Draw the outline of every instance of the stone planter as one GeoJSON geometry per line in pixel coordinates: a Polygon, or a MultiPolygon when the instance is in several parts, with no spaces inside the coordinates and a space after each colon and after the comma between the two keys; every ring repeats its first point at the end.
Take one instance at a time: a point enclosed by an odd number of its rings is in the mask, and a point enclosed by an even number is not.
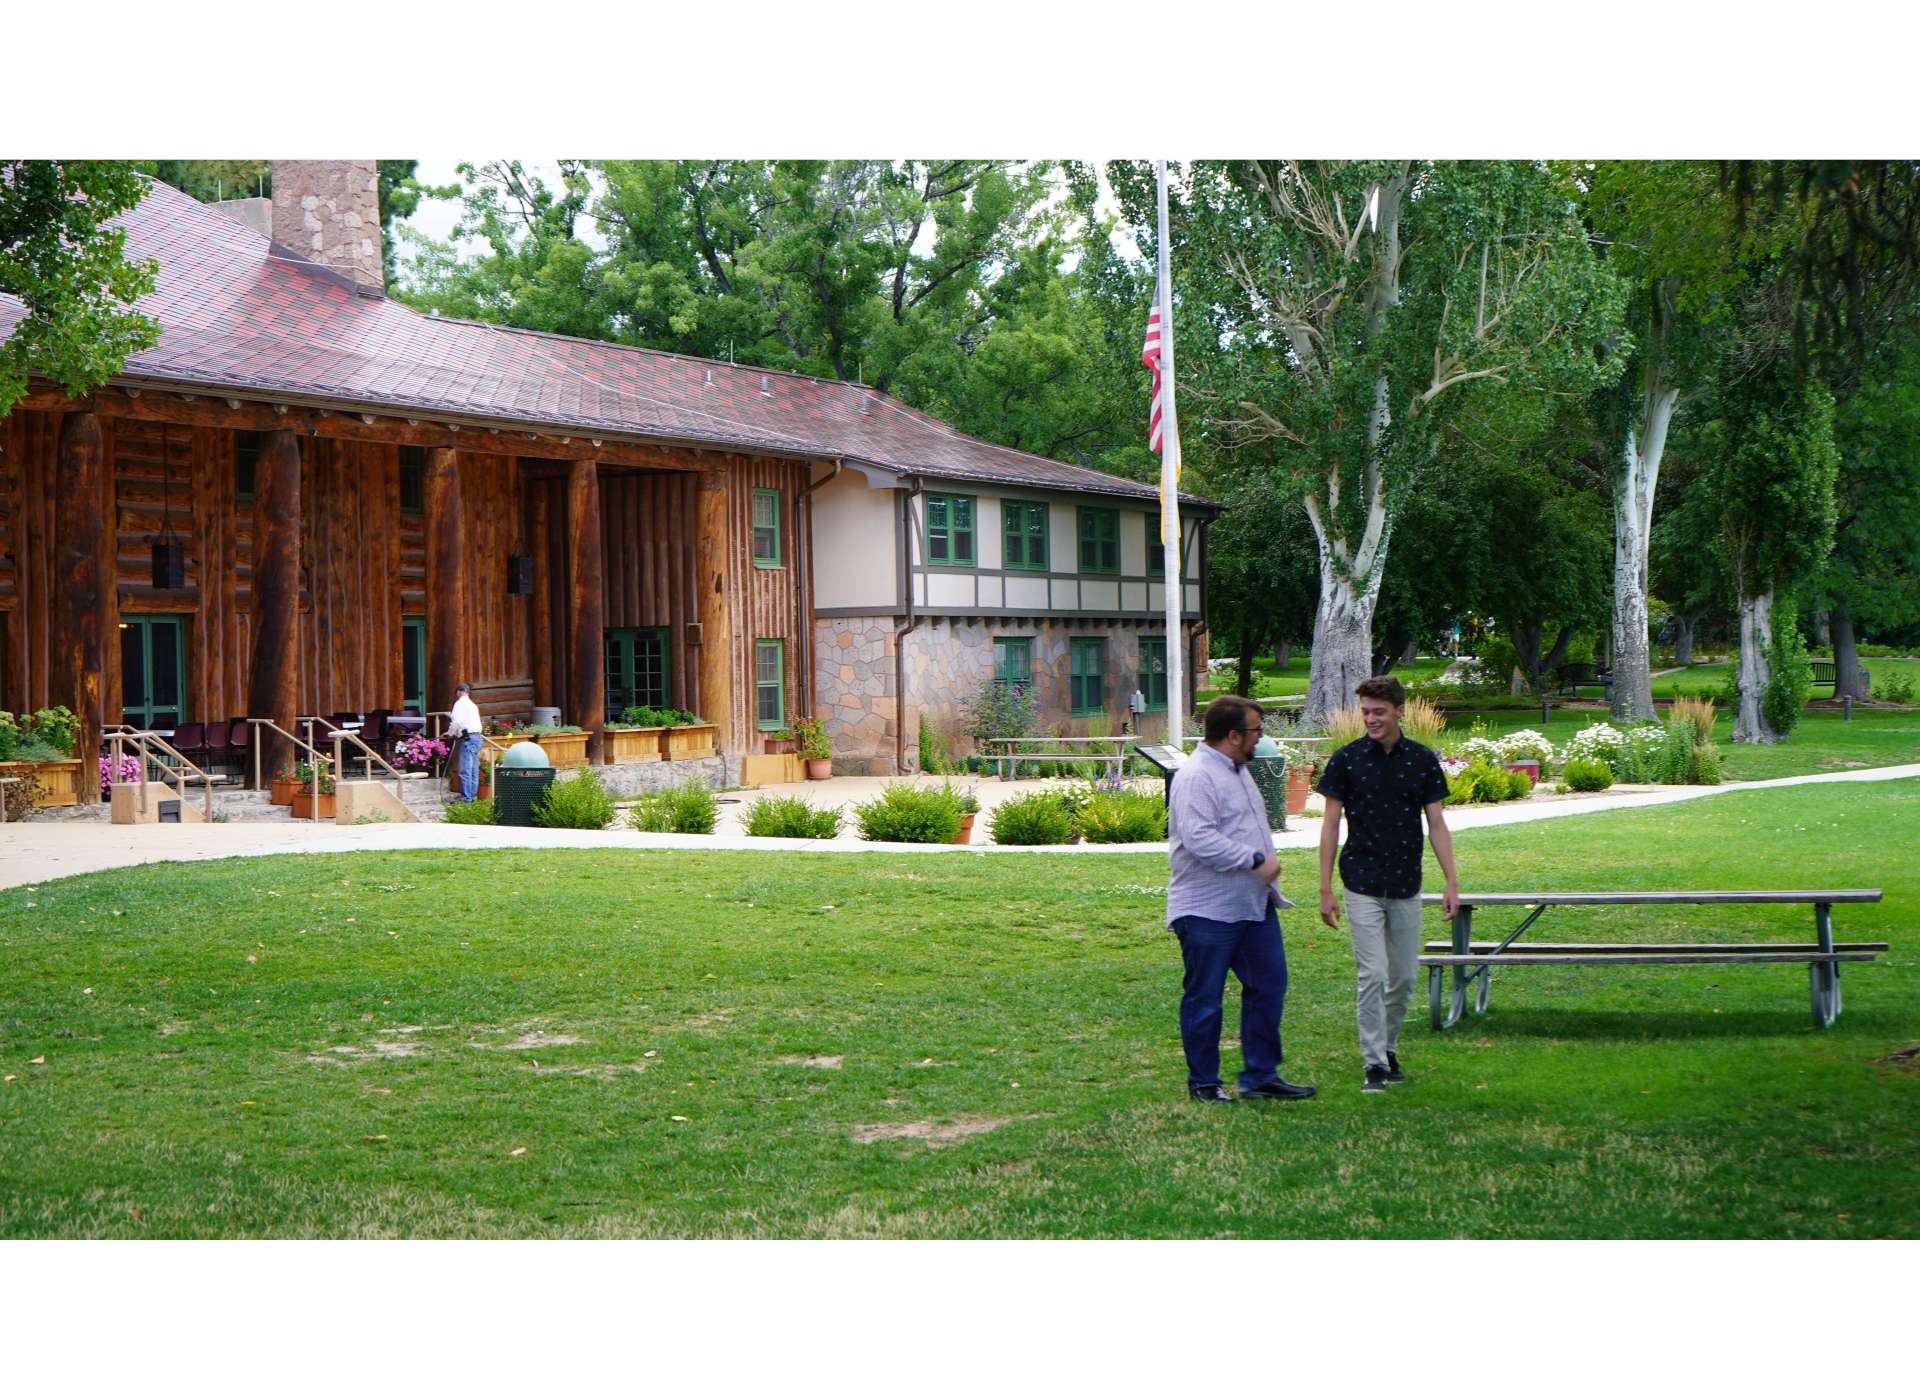
{"type": "Polygon", "coordinates": [[[332,819],[335,815],[335,794],[330,792],[316,795],[310,792],[296,792],[292,798],[292,816],[296,819],[312,820],[315,816],[315,803],[318,802],[318,816],[322,819],[332,819]]]}
{"type": "Polygon", "coordinates": [[[971,836],[975,820],[978,814],[974,812],[966,812],[961,815],[961,827],[952,844],[971,844],[971,836]]]}
{"type": "Polygon", "coordinates": [[[604,760],[606,764],[626,763],[641,763],[662,761],[664,754],[663,736],[666,731],[660,728],[618,728],[610,727],[605,730],[604,760]]]}
{"type": "Polygon", "coordinates": [[[662,757],[670,761],[714,756],[715,750],[716,726],[710,724],[676,726],[661,731],[662,757]]]}
{"type": "Polygon", "coordinates": [[[579,733],[545,734],[520,736],[536,742],[547,754],[551,766],[557,769],[578,767],[586,765],[589,734],[579,733]]]}
{"type": "Polygon", "coordinates": [[[76,805],[81,801],[79,784],[81,761],[76,758],[42,763],[30,762],[14,762],[0,763],[0,773],[38,783],[42,791],[35,804],[38,808],[76,805]]]}
{"type": "Polygon", "coordinates": [[[818,781],[830,779],[832,775],[832,761],[830,757],[825,759],[809,758],[804,760],[808,780],[818,781]]]}
{"type": "Polygon", "coordinates": [[[291,804],[295,795],[296,784],[292,778],[276,778],[271,779],[270,788],[270,801],[276,805],[286,806],[291,804]]]}

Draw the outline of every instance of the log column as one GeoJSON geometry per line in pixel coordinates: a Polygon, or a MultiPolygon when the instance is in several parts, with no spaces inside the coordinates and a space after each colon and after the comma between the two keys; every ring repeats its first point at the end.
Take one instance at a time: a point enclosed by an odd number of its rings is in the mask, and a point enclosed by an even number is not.
{"type": "Polygon", "coordinates": [[[568,510],[569,568],[569,714],[564,718],[588,731],[588,761],[597,764],[602,761],[605,717],[604,605],[603,596],[604,572],[597,460],[575,460],[570,468],[568,510]]]}
{"type": "MultiPolygon", "coordinates": [[[[292,733],[298,707],[299,579],[302,460],[299,439],[291,430],[270,432],[256,464],[255,500],[256,522],[252,556],[252,648],[248,694],[248,716],[270,719],[292,733]]],[[[271,733],[260,736],[262,773],[267,777],[291,757],[291,745],[271,733]]]]}
{"type": "Polygon", "coordinates": [[[426,601],[427,662],[423,711],[447,710],[455,703],[455,687],[463,678],[466,607],[462,502],[456,452],[449,448],[434,448],[428,452],[425,480],[426,541],[427,546],[426,601]]]}
{"type": "Polygon", "coordinates": [[[716,746],[724,755],[731,747],[734,700],[733,673],[733,647],[727,585],[729,570],[728,529],[728,477],[725,471],[710,471],[702,476],[698,493],[695,574],[697,589],[697,615],[701,630],[701,644],[698,650],[699,687],[696,708],[703,719],[716,726],[716,746]]]}
{"type": "Polygon", "coordinates": [[[109,553],[108,473],[101,427],[96,413],[66,414],[59,434],[59,483],[54,511],[54,583],[49,697],[52,705],[69,705],[80,722],[73,753],[81,762],[79,789],[82,801],[91,800],[96,790],[103,707],[104,638],[107,627],[118,625],[115,592],[112,586],[114,561],[109,553]]]}

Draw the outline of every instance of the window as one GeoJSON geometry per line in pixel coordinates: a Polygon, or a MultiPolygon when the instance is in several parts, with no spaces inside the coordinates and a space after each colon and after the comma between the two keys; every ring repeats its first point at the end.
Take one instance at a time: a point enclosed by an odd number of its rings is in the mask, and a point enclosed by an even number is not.
{"type": "Polygon", "coordinates": [[[765,731],[784,728],[784,641],[776,639],[758,639],[755,643],[756,720],[758,729],[765,731]]]}
{"type": "Polygon", "coordinates": [[[415,714],[425,715],[424,677],[426,648],[425,619],[419,616],[403,617],[403,707],[415,714]]]}
{"type": "Polygon", "coordinates": [[[178,615],[123,615],[120,624],[122,684],[122,723],[147,729],[174,730],[184,719],[184,628],[178,615]]]}
{"type": "Polygon", "coordinates": [[[1071,713],[1076,716],[1099,714],[1105,710],[1104,683],[1106,664],[1106,643],[1104,638],[1072,638],[1070,642],[1071,670],[1071,713]]]}
{"type": "Polygon", "coordinates": [[[1161,539],[1162,523],[1160,517],[1155,514],[1147,514],[1146,519],[1146,529],[1148,564],[1148,576],[1155,578],[1165,578],[1165,546],[1161,539]]]}
{"type": "Polygon", "coordinates": [[[994,678],[996,682],[1028,685],[1032,682],[1031,653],[1032,639],[1023,637],[994,638],[994,678]]]}
{"type": "Polygon", "coordinates": [[[399,503],[402,514],[419,515],[424,513],[425,452],[423,448],[404,446],[399,449],[399,503]]]}
{"type": "Polygon", "coordinates": [[[1048,566],[1049,507],[1043,503],[1007,500],[1003,502],[1004,548],[1004,566],[1008,569],[1045,571],[1048,566]]]}
{"type": "Polygon", "coordinates": [[[928,563],[955,566],[972,566],[975,562],[974,530],[975,498],[967,496],[929,495],[925,498],[925,514],[928,543],[928,563]]]}
{"type": "Polygon", "coordinates": [[[1118,511],[1114,509],[1083,507],[1078,512],[1079,532],[1079,573],[1119,573],[1118,511]]]}
{"type": "Polygon", "coordinates": [[[605,635],[605,710],[608,721],[615,721],[631,706],[666,708],[669,704],[669,657],[666,628],[648,629],[609,629],[605,635]]]}
{"type": "Polygon", "coordinates": [[[756,489],[752,496],[752,561],[756,567],[779,568],[782,561],[780,528],[781,492],[770,489],[756,489]]]}
{"type": "Polygon", "coordinates": [[[1162,637],[1147,637],[1140,640],[1139,689],[1144,697],[1146,710],[1150,712],[1164,712],[1167,707],[1167,666],[1166,639],[1162,637]]]}
{"type": "Polygon", "coordinates": [[[242,431],[235,433],[234,446],[235,485],[234,494],[236,503],[251,502],[254,497],[257,461],[264,446],[264,433],[242,431]]]}

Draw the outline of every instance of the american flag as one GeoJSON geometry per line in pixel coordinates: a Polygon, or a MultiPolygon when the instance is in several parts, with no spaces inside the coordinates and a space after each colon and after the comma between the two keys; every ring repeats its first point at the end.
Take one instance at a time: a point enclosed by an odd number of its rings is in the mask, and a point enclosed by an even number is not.
{"type": "Polygon", "coordinates": [[[1157,454],[1162,450],[1163,387],[1164,381],[1161,353],[1161,321],[1159,301],[1157,295],[1149,314],[1141,361],[1151,372],[1153,377],[1149,427],[1149,447],[1157,454]]]}

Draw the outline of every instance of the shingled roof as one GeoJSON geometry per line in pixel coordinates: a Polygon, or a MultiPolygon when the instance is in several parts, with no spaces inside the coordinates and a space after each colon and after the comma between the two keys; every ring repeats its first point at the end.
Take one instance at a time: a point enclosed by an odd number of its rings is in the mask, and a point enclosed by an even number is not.
{"type": "MultiPolygon", "coordinates": [[[[157,288],[138,304],[163,329],[157,346],[132,356],[114,382],[226,390],[239,395],[336,403],[363,411],[405,411],[480,421],[849,460],[903,474],[1154,499],[1151,485],[983,442],[865,386],[631,347],[434,316],[356,290],[347,280],[162,183],[153,182],[141,203],[125,217],[128,257],[158,262],[157,288]]],[[[19,301],[0,293],[0,340],[23,313],[19,301]]]]}

